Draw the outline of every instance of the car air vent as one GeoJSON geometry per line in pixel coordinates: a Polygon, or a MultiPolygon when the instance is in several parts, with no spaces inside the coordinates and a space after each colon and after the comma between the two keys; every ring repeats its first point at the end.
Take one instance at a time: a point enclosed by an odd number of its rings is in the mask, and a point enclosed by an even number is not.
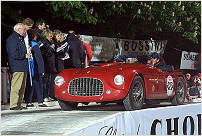
{"type": "Polygon", "coordinates": [[[98,79],[94,78],[77,78],[73,80],[72,80],[69,85],[69,94],[73,96],[98,96],[102,95],[103,91],[104,91],[104,87],[102,81],[98,79]]]}

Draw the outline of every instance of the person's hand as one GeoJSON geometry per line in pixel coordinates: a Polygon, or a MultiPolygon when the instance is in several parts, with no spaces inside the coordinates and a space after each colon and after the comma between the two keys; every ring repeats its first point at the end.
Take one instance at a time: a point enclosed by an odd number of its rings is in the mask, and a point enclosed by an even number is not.
{"type": "Polygon", "coordinates": [[[29,50],[32,50],[32,47],[30,46],[28,46],[29,50]]]}
{"type": "Polygon", "coordinates": [[[29,54],[25,54],[26,56],[26,58],[31,58],[31,55],[29,54]]]}
{"type": "Polygon", "coordinates": [[[55,44],[50,45],[54,48],[55,48],[55,44]]]}

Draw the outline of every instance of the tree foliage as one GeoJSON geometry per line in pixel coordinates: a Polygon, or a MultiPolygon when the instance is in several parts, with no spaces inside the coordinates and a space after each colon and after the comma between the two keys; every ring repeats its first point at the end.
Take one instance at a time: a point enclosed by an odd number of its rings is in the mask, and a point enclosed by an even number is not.
{"type": "Polygon", "coordinates": [[[21,11],[19,10],[17,10],[11,7],[8,3],[4,2],[1,2],[1,10],[2,10],[1,14],[2,12],[1,17],[3,22],[6,18],[8,18],[12,20],[17,22],[22,21],[23,17],[21,15],[21,11]]]}
{"type": "Polygon", "coordinates": [[[102,23],[106,22],[109,16],[118,15],[122,16],[123,15],[127,16],[132,17],[133,20],[141,22],[139,24],[134,26],[132,24],[131,28],[142,28],[143,31],[148,32],[175,32],[181,36],[194,42],[194,43],[198,43],[198,38],[200,38],[201,32],[200,34],[201,20],[201,1],[177,1],[179,2],[173,1],[155,1],[157,2],[149,1],[115,1],[117,2],[111,1],[104,2],[102,1],[52,1],[50,2],[44,2],[47,6],[47,10],[53,13],[54,15],[63,17],[65,19],[73,21],[84,24],[93,24],[102,23]]]}

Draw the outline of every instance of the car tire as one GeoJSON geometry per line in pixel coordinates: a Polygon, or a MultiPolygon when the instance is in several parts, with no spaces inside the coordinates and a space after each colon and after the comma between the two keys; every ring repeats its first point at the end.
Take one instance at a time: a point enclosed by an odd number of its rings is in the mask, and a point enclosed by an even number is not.
{"type": "Polygon", "coordinates": [[[143,79],[139,76],[136,76],[133,81],[130,88],[128,95],[124,98],[123,103],[124,106],[126,110],[130,111],[133,110],[141,109],[143,105],[145,98],[145,87],[143,79]]]}
{"type": "Polygon", "coordinates": [[[59,106],[60,106],[62,110],[66,111],[70,111],[77,108],[78,104],[78,103],[73,102],[69,102],[61,100],[58,100],[59,106]]]}
{"type": "Polygon", "coordinates": [[[186,88],[185,83],[183,77],[178,77],[176,88],[176,90],[175,94],[172,99],[172,101],[171,101],[173,105],[180,105],[184,104],[186,93],[186,88]]]}

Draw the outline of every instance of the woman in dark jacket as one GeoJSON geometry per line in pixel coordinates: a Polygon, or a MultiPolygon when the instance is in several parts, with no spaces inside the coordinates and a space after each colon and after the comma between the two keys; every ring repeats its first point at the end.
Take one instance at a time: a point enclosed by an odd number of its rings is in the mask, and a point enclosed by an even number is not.
{"type": "Polygon", "coordinates": [[[64,38],[61,31],[57,30],[54,30],[54,34],[52,35],[54,35],[53,40],[54,45],[55,43],[56,51],[55,57],[56,59],[56,68],[58,72],[58,73],[62,71],[63,69],[64,71],[64,60],[69,59],[69,55],[67,51],[68,51],[68,42],[63,40],[65,39],[64,38]]]}
{"type": "Polygon", "coordinates": [[[43,104],[43,94],[42,77],[45,71],[44,70],[44,63],[40,49],[37,40],[36,42],[37,36],[37,31],[35,30],[30,30],[29,36],[31,40],[30,44],[32,48],[32,52],[34,61],[34,69],[33,82],[33,86],[32,86],[30,91],[28,95],[27,106],[28,107],[34,107],[34,105],[32,103],[32,98],[34,90],[36,90],[38,105],[40,107],[47,107],[47,105],[43,104]]]}
{"type": "Polygon", "coordinates": [[[40,48],[41,50],[44,61],[45,68],[44,83],[44,101],[49,101],[55,99],[54,84],[54,80],[56,76],[57,72],[58,73],[56,69],[55,58],[55,45],[51,43],[53,35],[52,31],[50,30],[46,30],[42,32],[42,36],[44,36],[45,37],[43,41],[43,46],[40,48]]]}

